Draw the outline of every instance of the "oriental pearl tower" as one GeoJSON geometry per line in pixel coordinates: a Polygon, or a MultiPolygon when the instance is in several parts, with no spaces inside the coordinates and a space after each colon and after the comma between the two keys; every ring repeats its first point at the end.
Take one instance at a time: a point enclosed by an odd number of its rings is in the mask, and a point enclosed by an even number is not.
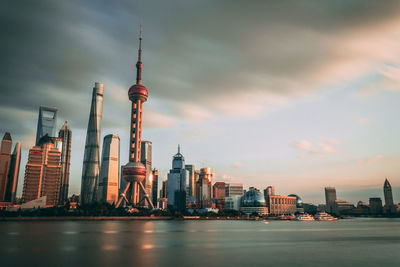
{"type": "Polygon", "coordinates": [[[127,184],[117,203],[116,207],[118,208],[123,200],[125,200],[127,205],[137,206],[140,202],[139,195],[139,190],[142,190],[143,195],[151,208],[155,208],[154,207],[142,183],[146,175],[146,167],[140,162],[141,156],[142,121],[142,106],[148,97],[148,92],[146,88],[142,83],[141,78],[141,74],[143,65],[141,59],[142,47],[142,25],[140,25],[139,47],[138,54],[138,60],[136,64],[137,73],[136,84],[131,86],[128,92],[129,100],[132,102],[131,111],[130,140],[129,145],[129,162],[123,167],[122,174],[127,184]]]}

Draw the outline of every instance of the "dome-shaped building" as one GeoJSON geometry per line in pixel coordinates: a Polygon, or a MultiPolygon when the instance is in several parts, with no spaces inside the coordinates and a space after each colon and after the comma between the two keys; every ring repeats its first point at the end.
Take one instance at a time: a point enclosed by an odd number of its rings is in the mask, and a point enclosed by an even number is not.
{"type": "Polygon", "coordinates": [[[243,195],[241,202],[241,211],[246,214],[249,215],[255,213],[259,215],[266,215],[268,214],[268,210],[266,202],[263,194],[257,189],[253,187],[250,187],[248,191],[243,195]]]}

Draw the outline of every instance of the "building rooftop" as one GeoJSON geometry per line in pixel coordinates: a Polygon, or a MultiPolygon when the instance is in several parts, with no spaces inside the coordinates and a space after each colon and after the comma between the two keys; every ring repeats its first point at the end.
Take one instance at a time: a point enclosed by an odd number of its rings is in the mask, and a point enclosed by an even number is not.
{"type": "Polygon", "coordinates": [[[3,140],[7,140],[12,141],[12,140],[11,136],[9,132],[6,132],[4,135],[3,140]]]}

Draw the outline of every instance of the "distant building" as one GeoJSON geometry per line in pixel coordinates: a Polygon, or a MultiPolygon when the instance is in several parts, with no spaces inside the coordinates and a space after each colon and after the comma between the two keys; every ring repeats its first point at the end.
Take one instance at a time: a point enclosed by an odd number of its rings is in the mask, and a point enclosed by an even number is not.
{"type": "Polygon", "coordinates": [[[11,159],[12,141],[10,133],[6,132],[3,137],[1,144],[0,151],[0,202],[4,202],[6,197],[7,182],[8,180],[10,163],[11,159]]]}
{"type": "Polygon", "coordinates": [[[391,186],[387,178],[386,177],[384,184],[383,191],[384,189],[385,208],[386,209],[384,209],[386,213],[392,213],[394,212],[393,207],[394,209],[393,195],[391,186]]]}
{"type": "Polygon", "coordinates": [[[311,214],[315,214],[317,212],[317,208],[319,208],[315,205],[310,203],[303,203],[303,208],[305,213],[311,214]]]}
{"type": "Polygon", "coordinates": [[[55,135],[55,129],[57,117],[57,108],[53,107],[40,106],[39,110],[38,121],[36,139],[36,147],[39,143],[39,141],[43,136],[47,135],[50,137],[54,137],[55,135]]]}
{"type": "Polygon", "coordinates": [[[168,201],[167,198],[159,198],[158,201],[158,208],[163,210],[167,209],[168,205],[168,203],[167,205],[168,201]]]}
{"type": "Polygon", "coordinates": [[[216,182],[213,187],[213,195],[215,200],[216,208],[220,210],[223,210],[225,207],[225,199],[226,195],[225,193],[226,189],[225,188],[226,184],[223,182],[216,182]]]}
{"type": "Polygon", "coordinates": [[[103,141],[102,158],[101,167],[100,171],[99,178],[98,201],[100,202],[112,204],[118,202],[119,180],[119,173],[120,163],[119,159],[120,153],[120,138],[116,135],[110,134],[105,136],[103,141]]]}
{"type": "Polygon", "coordinates": [[[7,184],[5,195],[5,202],[9,202],[13,204],[16,202],[16,195],[18,183],[19,174],[21,157],[21,143],[17,142],[12,153],[9,168],[7,184]]]}
{"type": "Polygon", "coordinates": [[[326,211],[330,213],[333,213],[334,211],[335,200],[337,199],[336,194],[336,189],[333,187],[325,187],[325,191],[326,207],[326,211]]]}
{"type": "Polygon", "coordinates": [[[264,191],[264,196],[266,196],[266,197],[275,195],[275,190],[273,186],[267,186],[267,187],[264,191]]]}
{"type": "Polygon", "coordinates": [[[186,189],[187,185],[186,182],[189,177],[189,172],[185,168],[185,161],[183,156],[180,152],[180,148],[178,145],[178,152],[173,158],[172,164],[172,168],[169,173],[168,176],[167,188],[168,208],[170,209],[182,211],[186,209],[186,189]]]}
{"type": "Polygon", "coordinates": [[[237,196],[237,195],[235,196],[225,197],[224,201],[225,203],[225,209],[228,210],[235,210],[239,211],[241,207],[241,200],[242,196],[237,196]]]}
{"type": "Polygon", "coordinates": [[[253,187],[250,187],[248,191],[246,192],[242,198],[242,202],[241,204],[240,211],[248,215],[250,215],[255,213],[262,216],[268,214],[268,208],[265,199],[264,195],[257,189],[253,187]]]}
{"type": "Polygon", "coordinates": [[[226,184],[223,182],[215,182],[213,186],[213,195],[215,199],[224,199],[226,196],[225,192],[225,188],[226,184]]]}
{"type": "Polygon", "coordinates": [[[158,195],[158,187],[159,173],[157,169],[153,169],[152,174],[153,174],[152,183],[152,203],[156,204],[157,203],[158,195]]]}
{"type": "Polygon", "coordinates": [[[27,202],[17,206],[7,208],[8,211],[16,212],[17,211],[20,209],[23,210],[30,210],[35,209],[46,208],[47,204],[47,197],[45,196],[38,198],[27,202]]]}
{"type": "Polygon", "coordinates": [[[213,176],[212,169],[210,168],[203,168],[201,169],[200,170],[199,179],[197,183],[197,188],[196,197],[197,207],[201,209],[207,208],[211,208],[212,192],[212,180],[213,176]]]}
{"type": "Polygon", "coordinates": [[[87,131],[82,171],[81,192],[80,196],[81,204],[90,204],[96,202],[99,179],[100,165],[100,137],[102,113],[103,105],[104,85],[100,83],[95,83],[95,87],[93,89],[91,106],[87,131]]]}
{"type": "Polygon", "coordinates": [[[61,129],[60,129],[58,137],[62,139],[61,160],[61,177],[59,205],[60,204],[62,205],[69,201],[68,200],[69,179],[70,173],[70,168],[71,150],[72,132],[68,124],[68,121],[65,122],[61,129]]]}
{"type": "Polygon", "coordinates": [[[235,183],[226,183],[225,190],[226,197],[237,196],[243,196],[243,184],[235,183]]]}
{"type": "Polygon", "coordinates": [[[369,198],[370,213],[373,215],[379,215],[383,214],[383,211],[382,202],[381,198],[373,197],[374,198],[369,198]]]}
{"type": "MultiPolygon", "coordinates": [[[[369,204],[365,203],[361,201],[358,201],[357,206],[353,209],[351,210],[350,215],[369,215],[370,213],[369,204]]],[[[346,214],[348,214],[347,212],[346,214]]]]}
{"type": "Polygon", "coordinates": [[[287,196],[296,197],[296,212],[299,213],[304,213],[303,202],[302,200],[298,195],[294,194],[290,194],[287,196]]]}
{"type": "Polygon", "coordinates": [[[317,209],[318,212],[327,212],[327,209],[326,204],[318,204],[317,209]]]}
{"type": "Polygon", "coordinates": [[[167,198],[167,180],[163,181],[162,182],[162,186],[160,192],[160,198],[167,198]]]}
{"type": "Polygon", "coordinates": [[[195,166],[193,165],[187,165],[189,164],[185,165],[185,169],[188,170],[189,174],[188,194],[189,198],[191,196],[196,196],[196,183],[195,166]]]}
{"type": "Polygon", "coordinates": [[[339,215],[346,213],[351,213],[351,212],[355,207],[353,203],[348,202],[344,200],[335,200],[333,205],[332,214],[339,215]]]}
{"type": "MultiPolygon", "coordinates": [[[[143,184],[150,199],[154,199],[152,197],[152,184],[153,186],[152,180],[153,176],[152,169],[152,142],[148,141],[142,141],[141,144],[141,162],[145,167],[146,171],[146,175],[143,184]]],[[[139,197],[141,199],[140,204],[140,206],[147,207],[148,207],[148,204],[144,197],[144,193],[140,190],[139,197]]],[[[158,202],[153,202],[156,203],[158,202]]]]}
{"type": "Polygon", "coordinates": [[[55,148],[53,139],[47,135],[46,135],[39,140],[39,145],[32,148],[29,152],[28,162],[26,166],[24,184],[22,198],[22,202],[24,203],[46,196],[46,206],[56,206],[59,202],[60,185],[61,159],[61,152],[55,148]]]}
{"type": "Polygon", "coordinates": [[[269,204],[269,213],[272,215],[287,215],[294,214],[297,210],[297,198],[294,196],[288,196],[270,195],[268,198],[270,199],[267,201],[269,204]]]}

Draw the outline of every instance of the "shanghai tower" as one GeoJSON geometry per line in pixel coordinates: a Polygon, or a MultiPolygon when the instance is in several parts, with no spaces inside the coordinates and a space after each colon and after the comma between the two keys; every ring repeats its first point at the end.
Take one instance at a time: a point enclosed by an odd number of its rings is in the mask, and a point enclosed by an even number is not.
{"type": "Polygon", "coordinates": [[[119,207],[123,199],[127,203],[136,206],[140,203],[139,195],[139,191],[143,192],[143,197],[147,202],[149,207],[154,208],[147,192],[142,183],[146,176],[146,169],[143,163],[141,163],[141,150],[142,128],[142,104],[147,100],[148,94],[146,87],[142,85],[141,76],[142,66],[141,55],[142,51],[141,47],[142,39],[142,30],[140,26],[138,58],[136,65],[137,72],[136,83],[130,87],[128,92],[129,100],[132,102],[131,109],[130,138],[129,147],[129,162],[123,167],[122,176],[124,180],[126,180],[127,184],[117,203],[116,207],[119,207]]]}
{"type": "Polygon", "coordinates": [[[87,131],[83,165],[81,187],[81,204],[90,204],[96,201],[100,166],[99,162],[100,156],[99,145],[100,147],[100,135],[103,103],[104,85],[100,83],[95,83],[95,87],[93,88],[91,108],[90,113],[87,131]]]}

